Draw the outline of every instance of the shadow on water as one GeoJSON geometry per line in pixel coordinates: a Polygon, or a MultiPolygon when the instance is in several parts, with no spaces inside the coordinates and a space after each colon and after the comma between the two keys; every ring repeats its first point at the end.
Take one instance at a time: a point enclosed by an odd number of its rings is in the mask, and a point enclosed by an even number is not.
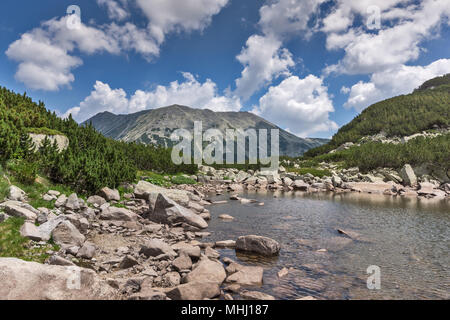
{"type": "MultiPolygon", "coordinates": [[[[256,204],[242,204],[237,201],[229,201],[225,204],[210,206],[212,217],[209,227],[212,234],[206,241],[236,239],[240,236],[251,234],[266,236],[277,240],[283,246],[279,257],[268,258],[227,249],[221,250],[221,255],[247,265],[258,265],[264,268],[264,285],[258,289],[281,299],[294,299],[308,295],[321,299],[449,299],[450,262],[449,258],[450,236],[450,202],[446,200],[434,200],[353,193],[335,194],[331,193],[279,192],[246,192],[241,196],[264,202],[263,207],[256,204]],[[366,282],[368,277],[367,268],[372,265],[380,266],[381,272],[381,290],[368,290],[366,282]],[[218,219],[219,214],[230,214],[236,219],[230,222],[218,219]],[[284,267],[289,269],[288,275],[280,279],[277,274],[284,267]],[[339,233],[337,229],[349,230],[355,239],[339,233]]],[[[229,195],[211,196],[212,200],[228,200],[229,195]]]]}

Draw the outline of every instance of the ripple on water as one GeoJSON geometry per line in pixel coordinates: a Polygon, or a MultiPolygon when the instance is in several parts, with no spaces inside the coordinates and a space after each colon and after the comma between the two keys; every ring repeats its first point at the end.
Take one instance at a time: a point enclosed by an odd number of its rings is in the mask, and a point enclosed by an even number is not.
{"type": "MultiPolygon", "coordinates": [[[[256,289],[282,299],[297,299],[308,295],[320,299],[449,299],[449,280],[450,203],[446,201],[431,201],[378,195],[315,193],[278,193],[275,199],[272,193],[257,192],[242,195],[266,204],[260,207],[258,203],[244,204],[231,201],[224,204],[209,207],[212,217],[209,228],[212,233],[205,241],[235,239],[243,235],[254,234],[267,236],[280,242],[283,247],[279,257],[262,257],[257,255],[238,253],[229,249],[220,250],[222,256],[232,258],[242,264],[262,266],[265,270],[263,287],[256,289]],[[366,271],[371,264],[381,267],[381,290],[369,290],[366,283],[368,275],[366,271]],[[228,214],[235,217],[234,221],[225,222],[217,218],[219,214],[228,214]],[[339,233],[338,229],[348,230],[351,234],[359,234],[356,240],[339,233]],[[280,279],[277,273],[284,267],[289,269],[289,274],[280,279]]],[[[214,201],[227,199],[229,194],[211,197],[214,201]]]]}

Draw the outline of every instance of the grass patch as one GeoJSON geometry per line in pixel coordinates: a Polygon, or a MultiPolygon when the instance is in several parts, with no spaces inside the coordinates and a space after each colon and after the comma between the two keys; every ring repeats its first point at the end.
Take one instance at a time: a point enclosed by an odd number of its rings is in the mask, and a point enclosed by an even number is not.
{"type": "Polygon", "coordinates": [[[20,229],[24,222],[24,219],[12,217],[0,224],[0,257],[18,258],[26,261],[30,261],[44,263],[49,256],[46,252],[50,250],[59,251],[60,247],[53,243],[49,243],[45,246],[37,248],[32,248],[32,241],[20,235],[20,229]]]}
{"type": "Polygon", "coordinates": [[[150,171],[146,171],[144,172],[139,172],[139,176],[142,180],[142,178],[146,181],[155,185],[163,187],[169,187],[172,185],[170,181],[170,179],[166,179],[166,176],[161,174],[155,173],[150,171]]]}
{"type": "Polygon", "coordinates": [[[316,177],[322,178],[325,176],[332,176],[331,172],[329,170],[325,170],[314,168],[287,168],[287,171],[301,175],[311,174],[316,177]]]}
{"type": "Polygon", "coordinates": [[[173,176],[171,180],[172,183],[176,185],[184,185],[182,184],[190,185],[194,185],[198,182],[193,179],[183,176],[184,175],[180,175],[178,176],[173,176]]]}

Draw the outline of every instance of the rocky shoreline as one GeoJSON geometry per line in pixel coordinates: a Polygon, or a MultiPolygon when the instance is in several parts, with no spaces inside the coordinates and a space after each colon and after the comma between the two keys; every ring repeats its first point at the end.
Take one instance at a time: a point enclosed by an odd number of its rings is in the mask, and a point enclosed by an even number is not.
{"type": "MultiPolygon", "coordinates": [[[[27,203],[27,195],[17,187],[11,185],[8,199],[0,204],[0,222],[12,217],[24,218],[25,222],[20,231],[22,236],[31,239],[30,246],[46,249],[51,241],[60,247],[59,251],[47,250],[50,257],[43,265],[11,258],[0,258],[0,299],[91,299],[174,300],[233,299],[265,300],[274,298],[255,289],[263,284],[264,268],[242,265],[228,258],[222,258],[219,249],[228,248],[265,256],[277,256],[282,248],[275,240],[257,235],[250,235],[214,242],[201,241],[210,234],[207,229],[211,214],[207,208],[215,204],[208,195],[229,193],[230,201],[239,201],[244,204],[256,201],[239,196],[244,190],[259,190],[319,192],[362,192],[395,196],[417,196],[423,198],[450,199],[450,184],[418,179],[411,168],[407,166],[397,175],[390,171],[391,179],[401,179],[402,183],[391,181],[365,181],[366,177],[355,170],[342,171],[330,177],[319,178],[308,174],[302,176],[289,173],[282,168],[277,172],[246,172],[233,169],[219,170],[202,166],[199,175],[195,177],[199,184],[163,188],[142,180],[137,184],[124,186],[134,191],[121,196],[117,190],[105,188],[85,201],[75,194],[65,195],[50,190],[42,196],[45,201],[55,201],[55,209],[34,208],[27,203]]],[[[218,219],[231,220],[231,216],[223,215],[218,219]]],[[[282,269],[279,276],[285,276],[289,270],[282,269]]]]}

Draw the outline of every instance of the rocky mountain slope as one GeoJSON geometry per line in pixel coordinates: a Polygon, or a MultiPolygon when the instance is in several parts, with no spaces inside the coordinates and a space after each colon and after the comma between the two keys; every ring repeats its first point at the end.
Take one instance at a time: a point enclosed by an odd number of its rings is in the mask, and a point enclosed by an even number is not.
{"type": "Polygon", "coordinates": [[[148,144],[159,144],[168,147],[172,145],[170,138],[171,133],[175,130],[180,128],[193,131],[194,121],[202,121],[204,130],[212,128],[220,129],[223,133],[227,129],[232,129],[241,128],[245,130],[249,128],[260,129],[280,129],[280,154],[288,156],[299,156],[309,149],[317,147],[327,142],[327,139],[300,138],[284,130],[258,116],[248,112],[215,112],[205,109],[194,109],[189,107],[177,105],[167,107],[143,111],[138,113],[125,115],[116,115],[109,112],[100,113],[85,122],[90,123],[101,133],[106,136],[114,139],[129,142],[133,141],[142,142],[148,144]]]}

